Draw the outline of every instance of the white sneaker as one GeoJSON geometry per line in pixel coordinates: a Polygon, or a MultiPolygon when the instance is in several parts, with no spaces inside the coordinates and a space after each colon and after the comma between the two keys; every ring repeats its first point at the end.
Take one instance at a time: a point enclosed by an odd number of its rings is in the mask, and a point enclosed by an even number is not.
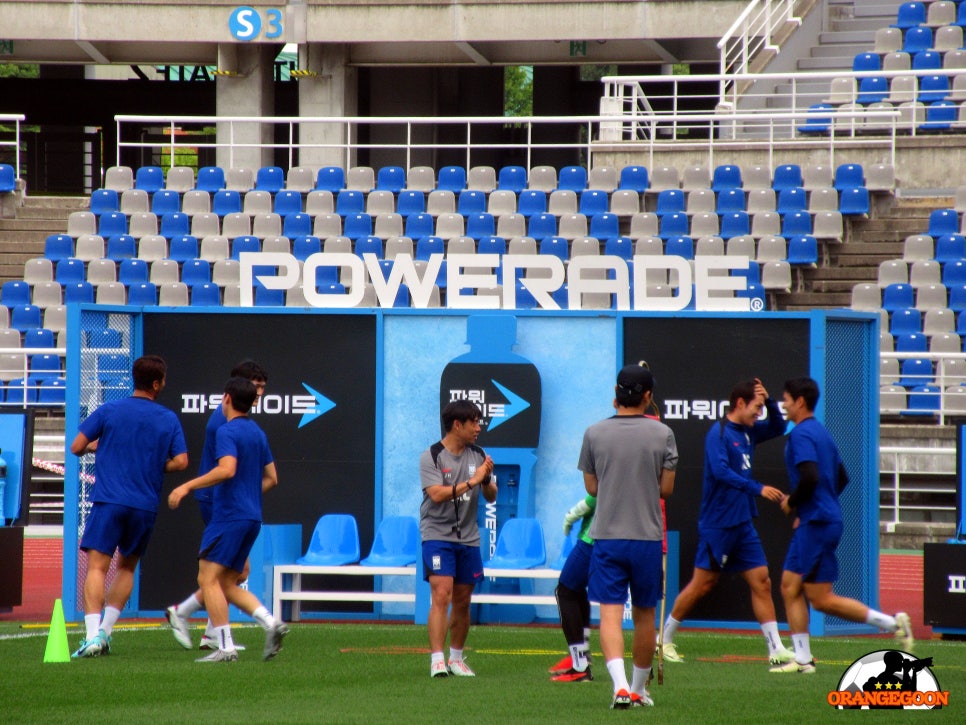
{"type": "Polygon", "coordinates": [[[449,660],[448,667],[450,673],[455,676],[471,677],[475,677],[475,673],[467,666],[464,660],[449,660]]]}
{"type": "MultiPolygon", "coordinates": [[[[204,634],[201,639],[199,646],[199,650],[217,650],[219,646],[217,639],[207,634],[204,634]]],[[[235,650],[240,652],[246,650],[246,646],[235,642],[235,650]]]]}
{"type": "Polygon", "coordinates": [[[207,663],[228,662],[234,662],[238,661],[238,655],[236,649],[228,650],[215,649],[210,655],[194,660],[197,662],[207,663]]]}
{"type": "Polygon", "coordinates": [[[662,644],[663,652],[663,657],[665,661],[670,662],[682,663],[685,661],[683,656],[677,652],[675,644],[672,642],[662,644]]]}
{"type": "Polygon", "coordinates": [[[645,691],[643,695],[633,692],[630,693],[631,703],[631,708],[639,707],[654,706],[654,702],[651,698],[649,693],[645,691]]]}
{"type": "Polygon", "coordinates": [[[794,653],[786,648],[782,647],[769,655],[769,665],[777,665],[784,664],[793,660],[794,660],[794,653]]]}
{"type": "Polygon", "coordinates": [[[816,670],[814,659],[808,663],[804,664],[799,663],[793,659],[793,660],[784,664],[774,666],[769,668],[770,673],[789,673],[814,674],[816,670]]]}
{"type": "Polygon", "coordinates": [[[189,629],[186,619],[180,616],[177,612],[177,605],[171,605],[165,611],[165,615],[168,623],[172,629],[172,633],[177,642],[185,649],[192,649],[192,644],[189,629]]]}
{"type": "Polygon", "coordinates": [[[266,636],[265,647],[263,653],[263,661],[267,661],[275,657],[282,648],[282,640],[288,634],[289,630],[288,626],[282,621],[276,621],[274,625],[266,631],[266,636]]]}
{"type": "Polygon", "coordinates": [[[908,614],[904,612],[900,612],[895,615],[897,626],[895,637],[900,644],[903,650],[911,653],[914,646],[914,638],[911,624],[911,620],[908,614]]]}
{"type": "Polygon", "coordinates": [[[441,660],[436,661],[431,661],[431,670],[430,674],[431,678],[444,678],[448,676],[447,668],[445,662],[441,660]]]}

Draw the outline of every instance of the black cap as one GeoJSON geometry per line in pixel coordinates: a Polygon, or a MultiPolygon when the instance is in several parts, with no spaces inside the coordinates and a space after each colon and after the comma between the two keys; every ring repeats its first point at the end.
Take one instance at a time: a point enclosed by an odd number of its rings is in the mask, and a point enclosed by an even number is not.
{"type": "Polygon", "coordinates": [[[646,367],[646,363],[639,363],[624,366],[617,375],[617,386],[618,392],[627,395],[641,394],[644,392],[653,390],[654,382],[653,376],[649,369],[646,367]]]}

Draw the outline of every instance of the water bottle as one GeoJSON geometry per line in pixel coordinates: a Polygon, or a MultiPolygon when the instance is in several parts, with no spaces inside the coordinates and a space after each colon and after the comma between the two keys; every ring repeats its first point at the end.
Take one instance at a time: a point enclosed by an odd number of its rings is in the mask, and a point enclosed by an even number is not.
{"type": "MultiPolygon", "coordinates": [[[[7,473],[7,465],[5,459],[0,455],[0,522],[0,526],[5,525],[4,504],[7,473]]],[[[0,449],[0,454],[2,453],[0,449]]]]}

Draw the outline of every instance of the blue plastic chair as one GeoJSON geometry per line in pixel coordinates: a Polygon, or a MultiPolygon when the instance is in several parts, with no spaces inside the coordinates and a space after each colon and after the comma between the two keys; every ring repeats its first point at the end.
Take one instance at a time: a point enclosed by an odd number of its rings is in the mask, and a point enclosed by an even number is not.
{"type": "Polygon", "coordinates": [[[191,260],[196,260],[199,256],[199,242],[197,238],[191,235],[183,234],[171,238],[168,257],[180,263],[185,263],[191,260]]]}
{"type": "Polygon", "coordinates": [[[316,180],[315,190],[331,191],[334,194],[346,188],[346,180],[345,171],[342,167],[334,166],[327,166],[319,169],[316,180]]]}
{"type": "Polygon", "coordinates": [[[527,173],[525,168],[521,166],[504,166],[499,170],[497,188],[500,190],[506,190],[513,191],[518,194],[526,189],[527,181],[527,173]]]}
{"type": "Polygon", "coordinates": [[[181,281],[190,287],[211,282],[211,265],[207,260],[195,258],[191,258],[184,261],[181,272],[181,281]]]}
{"type": "Polygon", "coordinates": [[[858,91],[857,103],[867,105],[884,101],[889,95],[889,82],[887,78],[883,76],[871,76],[861,78],[858,91]]]}
{"type": "Polygon", "coordinates": [[[783,188],[778,194],[776,204],[776,211],[783,215],[787,213],[794,212],[804,211],[808,209],[808,204],[807,193],[805,189],[800,187],[783,188]]]}
{"type": "Polygon", "coordinates": [[[683,212],[677,212],[666,214],[660,218],[659,234],[658,235],[663,241],[673,236],[687,236],[689,233],[689,217],[683,212]]]}
{"type": "Polygon", "coordinates": [[[507,253],[507,246],[506,241],[503,237],[492,235],[479,237],[477,248],[477,254],[496,254],[503,255],[507,253]]]}
{"type": "Polygon", "coordinates": [[[494,555],[487,563],[487,567],[499,569],[527,569],[543,566],[546,562],[546,553],[544,533],[539,520],[532,518],[511,518],[504,523],[498,537],[494,555]]]}
{"type": "Polygon", "coordinates": [[[745,236],[750,234],[750,217],[747,212],[740,211],[720,215],[721,226],[720,231],[720,236],[726,240],[736,236],[745,236]]]}
{"type": "Polygon", "coordinates": [[[244,252],[261,252],[261,242],[257,237],[249,235],[245,235],[234,238],[231,242],[231,254],[230,258],[237,261],[240,259],[240,254],[244,252]]]}
{"type": "Polygon", "coordinates": [[[380,168],[377,173],[376,184],[376,189],[396,193],[402,190],[406,185],[406,172],[402,167],[396,166],[386,166],[380,168]]]}
{"type": "Polygon", "coordinates": [[[278,307],[285,306],[285,297],[284,290],[278,289],[269,289],[260,284],[256,284],[254,291],[254,306],[259,307],[278,307]]]}
{"type": "Polygon", "coordinates": [[[92,192],[90,200],[90,211],[99,216],[104,213],[119,211],[119,199],[117,191],[113,189],[98,189],[92,192]]]}
{"type": "Polygon", "coordinates": [[[790,265],[816,265],[818,262],[818,246],[816,238],[811,235],[797,235],[792,237],[788,240],[787,251],[787,259],[790,265]]]}
{"type": "Polygon", "coordinates": [[[568,242],[565,238],[557,236],[548,236],[541,240],[539,246],[539,253],[553,255],[566,262],[569,256],[568,242]]]}
{"type": "Polygon", "coordinates": [[[491,236],[495,234],[495,229],[496,225],[495,218],[489,213],[483,212],[472,214],[466,216],[466,235],[475,239],[485,236],[491,236]]]}
{"type": "Polygon", "coordinates": [[[945,264],[966,259],[966,237],[957,233],[944,235],[936,239],[935,246],[934,259],[942,264],[945,264]]]}
{"type": "Polygon", "coordinates": [[[304,262],[311,254],[320,253],[322,250],[322,241],[317,237],[312,235],[296,236],[292,244],[292,254],[300,261],[304,262]]]}
{"type": "Polygon", "coordinates": [[[158,301],[157,288],[155,284],[148,282],[138,282],[130,285],[128,291],[128,304],[134,306],[157,306],[158,301]]]}
{"type": "Polygon", "coordinates": [[[484,192],[477,190],[463,190],[458,192],[457,212],[466,216],[473,214],[477,214],[486,212],[487,197],[484,192]]]}
{"type": "Polygon", "coordinates": [[[414,516],[387,516],[380,523],[376,531],[370,554],[359,562],[362,566],[409,566],[415,564],[419,555],[421,541],[418,522],[414,516]]]}
{"type": "Polygon", "coordinates": [[[926,353],[928,350],[929,342],[928,337],[921,332],[914,331],[895,335],[894,343],[896,352],[903,353],[926,353]]]}
{"type": "Polygon", "coordinates": [[[943,267],[943,273],[942,278],[943,284],[950,288],[953,288],[962,285],[966,285],[966,260],[962,259],[958,259],[947,262],[943,267]]]}
{"type": "Polygon", "coordinates": [[[878,53],[866,52],[857,54],[853,58],[852,70],[856,72],[862,72],[877,71],[881,69],[881,60],[878,53]]]}
{"type": "Polygon", "coordinates": [[[673,213],[684,212],[686,208],[686,200],[684,192],[679,189],[665,189],[658,193],[656,205],[656,213],[660,216],[673,213]]]}
{"type": "Polygon", "coordinates": [[[73,282],[62,285],[64,294],[64,304],[79,303],[95,303],[95,294],[93,285],[85,281],[79,282],[73,282]]]}
{"type": "Polygon", "coordinates": [[[587,169],[581,166],[567,166],[560,169],[558,174],[557,189],[562,190],[570,190],[579,193],[587,188],[587,169]]]}
{"type": "Polygon", "coordinates": [[[517,214],[518,213],[528,218],[534,215],[546,213],[548,208],[548,198],[546,192],[538,190],[525,189],[519,193],[517,214]]]}
{"type": "Polygon", "coordinates": [[[840,192],[846,189],[864,187],[865,183],[864,170],[862,164],[842,164],[836,167],[833,183],[833,187],[840,192]]]}
{"type": "Polygon", "coordinates": [[[16,190],[16,172],[11,164],[0,164],[0,193],[8,193],[16,190]]]}
{"type": "Polygon", "coordinates": [[[923,50],[915,53],[912,57],[911,69],[915,70],[940,70],[942,67],[942,54],[934,50],[923,50]]]}
{"type": "Polygon", "coordinates": [[[405,230],[405,236],[418,240],[424,237],[434,236],[435,222],[431,214],[424,212],[410,214],[406,219],[405,230]]]}
{"type": "Polygon", "coordinates": [[[787,188],[804,187],[804,183],[801,168],[798,164],[784,164],[776,167],[773,177],[772,187],[777,192],[787,188]]]}
{"type": "Polygon", "coordinates": [[[369,235],[355,239],[354,253],[361,258],[366,254],[374,254],[381,261],[384,257],[383,239],[369,235]]]}
{"type": "Polygon", "coordinates": [[[264,191],[274,194],[283,189],[285,185],[285,173],[279,166],[268,166],[259,168],[256,174],[255,185],[255,190],[264,191]]]}
{"type": "Polygon", "coordinates": [[[190,287],[190,306],[220,306],[221,302],[220,289],[216,284],[211,283],[195,284],[190,287]]]}
{"type": "Polygon", "coordinates": [[[159,234],[169,239],[177,236],[190,234],[190,230],[191,218],[186,214],[178,212],[176,213],[166,213],[160,217],[160,225],[159,234]]]}
{"type": "Polygon", "coordinates": [[[288,189],[284,189],[275,194],[274,205],[274,212],[283,217],[292,214],[301,213],[303,209],[302,202],[302,197],[300,192],[288,189]]]}
{"type": "Polygon", "coordinates": [[[831,113],[835,110],[831,104],[823,103],[817,103],[809,106],[807,115],[804,124],[797,126],[797,132],[804,134],[821,134],[828,133],[830,129],[832,121],[831,113]]]}
{"type": "MultiPolygon", "coordinates": [[[[72,257],[68,257],[57,262],[55,268],[55,280],[62,285],[66,285],[72,283],[81,282],[86,280],[84,264],[82,260],[72,257]]],[[[5,305],[10,306],[7,302],[0,299],[5,305]]]]}
{"type": "Polygon", "coordinates": [[[740,167],[733,165],[719,165],[714,169],[711,189],[717,193],[729,189],[739,189],[743,187],[740,167]]]}
{"type": "Polygon", "coordinates": [[[151,211],[160,217],[165,214],[181,212],[181,203],[180,194],[174,190],[161,189],[153,194],[151,200],[151,211]]]}
{"type": "Polygon", "coordinates": [[[944,235],[959,233],[960,227],[958,213],[953,209],[946,208],[933,210],[930,214],[929,219],[929,225],[926,233],[935,239],[944,235]]]}
{"type": "Polygon", "coordinates": [[[326,514],[319,519],[313,532],[307,552],[296,560],[296,564],[320,566],[339,566],[354,563],[360,559],[360,548],[358,528],[355,518],[348,514],[326,514]]]}
{"type": "Polygon", "coordinates": [[[66,234],[54,234],[46,237],[44,249],[44,257],[56,264],[60,260],[72,257],[74,252],[74,245],[73,238],[66,234]]]}
{"type": "Polygon", "coordinates": [[[466,189],[467,183],[466,169],[460,166],[445,166],[438,171],[436,186],[437,189],[451,191],[455,194],[460,192],[466,189]]]}
{"type": "Polygon", "coordinates": [[[37,387],[38,391],[37,401],[38,405],[46,405],[57,406],[64,405],[66,401],[66,378],[52,377],[41,380],[37,387]]]}
{"type": "Polygon", "coordinates": [[[931,28],[922,26],[908,28],[905,32],[902,51],[913,54],[933,48],[933,33],[931,28]]]}
{"type": "Polygon", "coordinates": [[[599,213],[590,217],[590,223],[588,232],[589,236],[597,238],[599,240],[619,236],[620,232],[619,228],[620,220],[618,215],[607,212],[608,213],[599,213]]]}
{"type": "Polygon", "coordinates": [[[445,254],[445,243],[443,239],[439,237],[431,235],[427,235],[417,239],[415,253],[415,259],[426,261],[434,254],[445,254]]]}
{"type": "Polygon", "coordinates": [[[925,5],[920,2],[905,2],[900,5],[898,9],[896,22],[890,27],[896,27],[902,29],[912,28],[926,23],[926,12],[925,5]]]}
{"type": "Polygon", "coordinates": [[[30,348],[53,348],[55,345],[55,339],[53,331],[45,328],[28,329],[24,334],[23,347],[30,348]]]}
{"type": "MultiPolygon", "coordinates": [[[[919,77],[919,92],[917,98],[918,101],[925,104],[929,104],[939,101],[946,100],[950,92],[950,84],[948,76],[945,75],[935,74],[919,77]]],[[[927,119],[928,117],[928,107],[927,109],[927,119]]]]}
{"type": "Polygon", "coordinates": [[[746,197],[744,191],[739,188],[726,188],[717,193],[716,210],[717,214],[722,214],[742,211],[746,211],[746,197]]]}
{"type": "Polygon", "coordinates": [[[4,306],[11,307],[19,305],[29,305],[31,301],[31,292],[30,285],[26,282],[22,280],[11,280],[3,283],[0,289],[0,301],[4,306]]]}
{"type": "Polygon", "coordinates": [[[604,249],[604,255],[612,256],[616,256],[628,261],[632,259],[634,254],[634,239],[624,236],[606,238],[604,249]]]}
{"type": "Polygon", "coordinates": [[[609,197],[607,192],[595,189],[590,189],[580,192],[579,199],[579,212],[589,217],[599,214],[607,213],[609,210],[609,197]]]}
{"type": "Polygon", "coordinates": [[[810,214],[806,211],[789,212],[783,216],[782,223],[782,236],[788,238],[792,236],[804,235],[808,235],[812,234],[812,219],[810,214]]]}
{"type": "MultiPolygon", "coordinates": [[[[60,377],[63,372],[63,364],[59,355],[48,353],[31,355],[29,363],[30,369],[29,376],[35,378],[43,380],[60,377]]],[[[27,331],[30,332],[38,332],[39,330],[27,331]]]]}
{"type": "Polygon", "coordinates": [[[913,308],[915,304],[914,297],[914,289],[910,284],[896,283],[885,286],[882,295],[882,308],[891,313],[898,309],[909,308],[913,308]]]}
{"type": "Polygon", "coordinates": [[[422,191],[404,189],[398,194],[396,212],[405,218],[411,215],[425,212],[426,206],[426,200],[425,193],[422,191]]]}
{"type": "Polygon", "coordinates": [[[213,194],[224,189],[226,185],[226,182],[224,170],[218,166],[206,166],[198,169],[195,181],[195,189],[208,192],[209,194],[213,194]]]}
{"type": "Polygon", "coordinates": [[[562,570],[570,554],[573,550],[579,537],[580,527],[574,526],[571,530],[570,534],[564,538],[559,556],[548,568],[557,570],[562,570]]]}
{"type": "Polygon", "coordinates": [[[851,188],[841,191],[839,197],[839,210],[842,215],[869,215],[871,202],[869,192],[864,186],[860,188],[851,188]]]}
{"type": "Polygon", "coordinates": [[[127,234],[128,230],[128,220],[126,215],[120,212],[104,212],[98,219],[98,234],[106,239],[117,235],[127,234]]]}
{"type": "Polygon", "coordinates": [[[941,391],[938,386],[931,384],[913,386],[908,397],[907,409],[901,411],[900,415],[911,416],[933,416],[939,414],[941,407],[941,391]]]}
{"type": "Polygon", "coordinates": [[[536,239],[541,239],[546,237],[555,236],[557,231],[557,222],[556,218],[553,214],[545,213],[540,213],[530,217],[528,225],[528,235],[536,239]]]}
{"type": "Polygon", "coordinates": [[[363,213],[358,213],[345,216],[344,223],[343,235],[354,241],[361,237],[372,235],[372,219],[370,215],[363,213]]]}
{"type": "Polygon", "coordinates": [[[137,256],[137,240],[131,235],[124,234],[112,236],[108,238],[106,246],[106,257],[116,262],[129,258],[133,258],[137,256]]]}
{"type": "Polygon", "coordinates": [[[213,194],[212,201],[212,212],[221,217],[225,216],[232,213],[241,213],[243,206],[242,198],[240,192],[233,190],[219,190],[213,194]]]}
{"type": "Polygon", "coordinates": [[[164,177],[163,170],[158,166],[144,166],[137,169],[135,176],[135,189],[145,190],[150,195],[164,188],[164,177]]]}
{"type": "MultiPolygon", "coordinates": [[[[948,307],[958,314],[966,310],[966,282],[954,285],[947,285],[948,293],[948,307]]],[[[966,330],[960,330],[959,328],[966,320],[965,316],[959,316],[957,327],[957,332],[962,335],[966,332],[966,330]]]]}
{"type": "Polygon", "coordinates": [[[667,239],[665,247],[665,255],[670,256],[678,256],[689,260],[694,259],[694,246],[692,238],[688,236],[675,236],[667,239]]]}
{"type": "Polygon", "coordinates": [[[889,332],[895,336],[904,335],[922,332],[922,320],[921,313],[917,308],[910,307],[895,310],[891,314],[889,332]]]}
{"type": "Polygon", "coordinates": [[[302,237],[311,236],[313,229],[314,221],[313,217],[309,214],[299,212],[290,214],[283,217],[283,225],[282,234],[291,239],[302,237]]]}
{"type": "Polygon", "coordinates": [[[958,105],[952,101],[946,100],[939,100],[929,104],[926,109],[926,122],[918,126],[919,131],[943,131],[950,130],[958,117],[958,105]]]}
{"type": "Polygon", "coordinates": [[[649,187],[649,174],[647,168],[643,166],[631,165],[622,167],[619,178],[618,189],[635,191],[639,193],[645,192],[649,187]]]}
{"type": "Polygon", "coordinates": [[[11,380],[7,385],[5,400],[9,403],[26,406],[37,402],[37,386],[35,380],[33,385],[29,377],[11,380]]]}
{"type": "Polygon", "coordinates": [[[341,190],[336,197],[336,213],[344,217],[351,214],[363,213],[365,210],[365,193],[355,190],[341,190]]]}

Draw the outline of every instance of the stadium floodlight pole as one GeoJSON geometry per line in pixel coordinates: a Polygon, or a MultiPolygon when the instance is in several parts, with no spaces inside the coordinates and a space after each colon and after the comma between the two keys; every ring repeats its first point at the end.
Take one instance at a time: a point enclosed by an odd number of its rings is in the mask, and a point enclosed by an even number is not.
{"type": "Polygon", "coordinates": [[[662,556],[662,594],[659,623],[658,646],[658,652],[657,681],[659,686],[663,686],[664,682],[664,663],[663,640],[663,633],[667,599],[666,590],[667,554],[665,551],[662,556]]]}

